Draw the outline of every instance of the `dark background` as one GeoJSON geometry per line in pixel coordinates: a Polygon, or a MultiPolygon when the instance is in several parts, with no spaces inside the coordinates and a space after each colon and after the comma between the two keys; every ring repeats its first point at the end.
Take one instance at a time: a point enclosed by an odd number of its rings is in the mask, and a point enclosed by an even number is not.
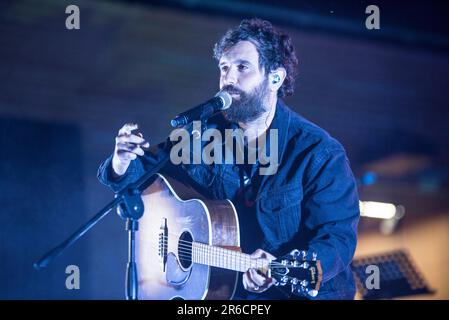
{"type": "MultiPolygon", "coordinates": [[[[100,162],[112,152],[117,131],[126,122],[137,121],[145,135],[155,144],[170,133],[169,121],[174,115],[211,97],[218,89],[218,69],[212,57],[212,46],[227,29],[239,23],[242,18],[259,17],[268,19],[292,35],[300,62],[295,95],[285,100],[293,109],[325,129],[345,146],[355,174],[360,179],[368,172],[376,172],[376,184],[360,188],[362,200],[389,201],[406,205],[408,221],[415,224],[448,211],[449,143],[448,81],[449,69],[449,34],[445,19],[449,10],[444,1],[259,1],[255,4],[249,1],[1,1],[0,9],[0,299],[123,299],[127,240],[123,221],[113,212],[46,269],[36,273],[31,264],[46,251],[72,233],[113,197],[113,193],[97,181],[96,172],[100,162]],[[81,274],[81,289],[70,291],[65,288],[65,267],[71,264],[79,265],[81,274]],[[79,5],[81,13],[81,30],[65,29],[65,7],[71,4],[79,5]],[[365,9],[368,4],[378,4],[381,13],[380,30],[367,30],[365,9]]],[[[370,227],[361,222],[361,234],[370,227]]]]}

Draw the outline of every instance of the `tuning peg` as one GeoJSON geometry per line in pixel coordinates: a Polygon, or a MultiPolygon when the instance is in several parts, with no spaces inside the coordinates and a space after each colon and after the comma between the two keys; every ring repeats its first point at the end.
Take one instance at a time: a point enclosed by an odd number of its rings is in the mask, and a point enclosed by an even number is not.
{"type": "Polygon", "coordinates": [[[304,286],[303,285],[303,281],[299,282],[300,281],[296,278],[292,278],[294,279],[291,279],[291,292],[293,293],[304,294],[304,292],[307,292],[307,288],[304,286]]]}
{"type": "Polygon", "coordinates": [[[318,253],[314,252],[312,254],[312,261],[316,261],[317,259],[317,254],[318,253]]]}
{"type": "Polygon", "coordinates": [[[295,261],[300,254],[300,251],[296,249],[292,250],[290,253],[290,255],[295,261]]]}
{"type": "Polygon", "coordinates": [[[301,251],[300,251],[296,249],[290,253],[296,261],[297,260],[306,260],[307,254],[307,252],[303,250],[301,251]]]}
{"type": "Polygon", "coordinates": [[[280,281],[280,285],[285,286],[288,282],[288,278],[287,276],[283,276],[280,281]]]}

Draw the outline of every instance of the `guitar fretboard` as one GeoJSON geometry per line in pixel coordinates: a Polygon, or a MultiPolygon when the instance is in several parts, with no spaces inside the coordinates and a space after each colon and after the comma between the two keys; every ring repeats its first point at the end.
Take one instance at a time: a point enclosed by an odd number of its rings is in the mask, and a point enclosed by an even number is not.
{"type": "Polygon", "coordinates": [[[261,270],[266,270],[268,267],[268,260],[264,259],[254,258],[247,254],[232,250],[196,242],[192,242],[192,261],[195,263],[212,266],[225,269],[242,272],[246,272],[248,269],[253,268],[261,270]]]}

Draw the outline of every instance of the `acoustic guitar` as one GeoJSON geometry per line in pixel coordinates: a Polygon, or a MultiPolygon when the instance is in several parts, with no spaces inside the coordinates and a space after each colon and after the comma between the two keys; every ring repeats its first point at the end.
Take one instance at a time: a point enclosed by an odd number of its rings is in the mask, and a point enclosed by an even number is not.
{"type": "Polygon", "coordinates": [[[304,260],[308,256],[307,252],[295,250],[284,256],[272,261],[262,258],[254,258],[240,251],[239,225],[237,212],[230,200],[208,200],[188,185],[170,177],[158,174],[155,179],[142,193],[142,198],[145,208],[144,214],[139,221],[139,229],[136,235],[136,257],[138,272],[139,299],[155,299],[159,300],[176,299],[198,300],[203,299],[231,299],[234,294],[240,272],[246,272],[249,268],[253,268],[275,279],[275,284],[281,286],[291,285],[291,291],[308,296],[317,296],[322,276],[320,262],[314,254],[312,260],[304,260]]]}

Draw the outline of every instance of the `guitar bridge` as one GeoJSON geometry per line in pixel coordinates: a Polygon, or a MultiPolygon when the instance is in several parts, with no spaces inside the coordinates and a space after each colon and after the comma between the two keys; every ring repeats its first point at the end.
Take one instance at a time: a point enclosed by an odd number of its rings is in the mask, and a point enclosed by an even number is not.
{"type": "Polygon", "coordinates": [[[168,248],[168,234],[167,219],[163,218],[161,223],[159,235],[159,251],[158,249],[159,260],[162,265],[163,272],[165,272],[167,262],[168,248]]]}

